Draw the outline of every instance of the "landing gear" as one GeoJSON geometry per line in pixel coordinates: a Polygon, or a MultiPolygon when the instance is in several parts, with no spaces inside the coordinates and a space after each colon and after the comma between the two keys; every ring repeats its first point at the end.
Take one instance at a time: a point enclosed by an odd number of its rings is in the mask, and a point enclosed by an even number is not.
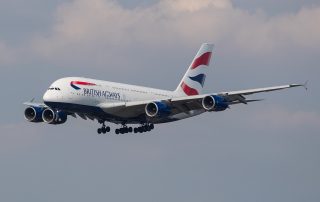
{"type": "Polygon", "coordinates": [[[110,127],[105,125],[105,123],[103,122],[98,121],[100,122],[98,123],[102,123],[102,127],[97,129],[97,133],[100,134],[107,134],[105,133],[110,132],[110,127]]]}
{"type": "Polygon", "coordinates": [[[115,132],[117,135],[120,134],[132,133],[133,129],[132,127],[128,127],[124,124],[123,124],[122,128],[116,129],[115,132]]]}
{"type": "Polygon", "coordinates": [[[144,124],[139,127],[135,128],[134,129],[134,133],[140,133],[149,132],[154,129],[154,124],[144,124]]]}
{"type": "MultiPolygon", "coordinates": [[[[120,135],[118,134],[136,133],[141,133],[148,132],[154,129],[154,124],[150,123],[145,123],[141,124],[141,126],[135,128],[129,127],[125,124],[127,123],[122,123],[122,127],[120,128],[115,129],[115,134],[120,135]]],[[[102,124],[101,128],[98,128],[97,131],[98,134],[105,134],[109,132],[110,132],[110,127],[105,125],[105,122],[103,121],[99,121],[100,124],[102,124]]]]}
{"type": "Polygon", "coordinates": [[[115,132],[117,135],[120,134],[133,133],[131,132],[137,133],[141,133],[148,132],[154,129],[154,124],[144,123],[146,124],[143,124],[139,127],[134,128],[126,126],[126,124],[123,124],[123,127],[115,130],[115,132]]]}

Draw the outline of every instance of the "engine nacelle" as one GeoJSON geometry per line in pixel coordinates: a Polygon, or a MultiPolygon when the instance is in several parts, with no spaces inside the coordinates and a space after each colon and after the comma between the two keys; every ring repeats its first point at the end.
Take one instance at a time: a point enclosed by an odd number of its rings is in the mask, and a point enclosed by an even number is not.
{"type": "Polygon", "coordinates": [[[42,114],[44,110],[45,109],[41,107],[37,107],[29,106],[31,107],[27,107],[24,112],[24,115],[26,119],[27,120],[31,122],[43,122],[42,115],[42,114]]]}
{"type": "Polygon", "coordinates": [[[56,111],[52,109],[48,108],[44,110],[42,114],[42,118],[45,123],[57,125],[58,124],[62,124],[66,122],[67,120],[67,114],[65,112],[61,111],[56,111]]]}
{"type": "Polygon", "coordinates": [[[203,98],[202,103],[203,108],[208,111],[222,111],[226,110],[229,106],[227,102],[223,97],[215,95],[210,95],[212,96],[207,96],[203,98]]]}
{"type": "Polygon", "coordinates": [[[166,104],[167,103],[161,102],[150,102],[152,103],[148,103],[145,108],[145,113],[146,111],[147,116],[152,117],[161,117],[170,115],[171,111],[171,107],[166,104]]]}

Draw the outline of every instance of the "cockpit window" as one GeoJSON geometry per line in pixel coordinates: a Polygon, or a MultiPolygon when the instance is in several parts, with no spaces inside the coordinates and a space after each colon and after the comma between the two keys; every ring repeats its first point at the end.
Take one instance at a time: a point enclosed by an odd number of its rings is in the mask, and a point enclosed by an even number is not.
{"type": "Polygon", "coordinates": [[[50,90],[56,90],[60,91],[61,89],[57,87],[51,87],[47,89],[50,90]]]}

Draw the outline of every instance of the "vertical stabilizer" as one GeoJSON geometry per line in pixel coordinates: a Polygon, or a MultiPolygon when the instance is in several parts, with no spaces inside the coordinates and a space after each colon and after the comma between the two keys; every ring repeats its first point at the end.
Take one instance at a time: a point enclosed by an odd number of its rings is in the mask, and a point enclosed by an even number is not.
{"type": "Polygon", "coordinates": [[[201,94],[203,89],[207,72],[208,67],[210,63],[211,55],[212,57],[213,44],[203,43],[205,44],[202,44],[198,52],[189,67],[183,78],[179,84],[175,92],[180,95],[185,95],[189,96],[193,95],[197,95],[201,94]]]}

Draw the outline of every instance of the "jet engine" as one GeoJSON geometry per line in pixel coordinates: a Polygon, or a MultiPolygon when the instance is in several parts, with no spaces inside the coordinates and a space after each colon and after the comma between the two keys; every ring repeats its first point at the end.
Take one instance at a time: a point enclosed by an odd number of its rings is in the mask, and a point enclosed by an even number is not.
{"type": "Polygon", "coordinates": [[[67,120],[67,114],[65,112],[61,111],[56,111],[52,109],[48,108],[43,111],[42,116],[43,121],[49,124],[55,124],[53,125],[61,124],[65,123],[67,120]]]}
{"type": "Polygon", "coordinates": [[[223,97],[215,95],[210,95],[212,96],[207,96],[203,98],[202,103],[203,108],[208,111],[222,111],[226,110],[229,106],[227,102],[223,97]]]}
{"type": "Polygon", "coordinates": [[[45,109],[41,107],[37,107],[29,106],[31,107],[27,107],[24,112],[24,115],[26,119],[27,120],[31,122],[43,122],[42,115],[42,114],[44,110],[45,109]]]}
{"type": "Polygon", "coordinates": [[[150,102],[152,103],[148,103],[145,108],[145,113],[146,111],[147,116],[152,117],[159,117],[168,116],[171,112],[171,107],[166,104],[167,103],[161,102],[150,102]]]}

